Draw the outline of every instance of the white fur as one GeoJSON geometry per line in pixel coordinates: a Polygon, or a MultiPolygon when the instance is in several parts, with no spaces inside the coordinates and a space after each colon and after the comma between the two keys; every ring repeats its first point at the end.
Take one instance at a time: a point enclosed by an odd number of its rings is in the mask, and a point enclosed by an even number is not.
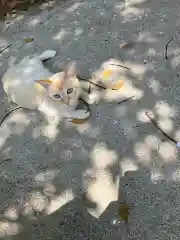
{"type": "MultiPolygon", "coordinates": [[[[51,78],[54,74],[44,67],[42,61],[53,57],[56,55],[56,51],[48,50],[44,52],[38,57],[26,57],[20,61],[17,65],[10,67],[4,75],[2,79],[3,86],[4,90],[9,98],[15,103],[20,106],[26,108],[33,110],[38,110],[44,114],[48,116],[59,117],[63,117],[84,119],[89,117],[89,112],[85,110],[76,110],[75,108],[77,107],[79,96],[74,100],[74,104],[70,106],[64,104],[60,101],[55,100],[49,97],[47,90],[40,85],[35,82],[37,80],[46,80],[51,78]]],[[[79,95],[82,93],[79,91],[79,95]]]]}
{"type": "Polygon", "coordinates": [[[52,50],[46,50],[46,51],[42,53],[39,57],[40,60],[42,61],[55,57],[56,53],[56,51],[52,50]]]}

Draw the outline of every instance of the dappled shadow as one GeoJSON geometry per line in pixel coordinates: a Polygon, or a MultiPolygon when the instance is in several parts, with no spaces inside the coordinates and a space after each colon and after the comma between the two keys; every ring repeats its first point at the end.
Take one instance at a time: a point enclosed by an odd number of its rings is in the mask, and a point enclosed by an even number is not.
{"type": "MultiPolygon", "coordinates": [[[[94,217],[88,213],[86,204],[84,203],[83,199],[79,198],[73,198],[75,199],[70,201],[55,212],[45,218],[40,218],[39,221],[35,221],[30,225],[31,229],[29,229],[28,234],[30,240],[34,236],[38,236],[42,239],[49,239],[48,237],[53,236],[53,239],[86,239],[93,238],[91,239],[104,238],[105,235],[107,239],[113,239],[118,236],[121,237],[120,232],[114,231],[113,227],[109,223],[109,219],[103,216],[98,219],[94,217]]],[[[111,210],[112,215],[112,206],[108,206],[105,212],[109,212],[109,207],[111,210]]],[[[115,216],[111,216],[112,218],[115,216]]]]}
{"type": "Polygon", "coordinates": [[[148,239],[152,238],[163,239],[170,239],[172,235],[177,240],[179,236],[179,208],[179,184],[177,176],[176,177],[171,175],[171,178],[167,179],[165,175],[156,173],[155,172],[151,172],[146,168],[136,171],[128,171],[125,175],[121,180],[121,184],[122,188],[125,193],[125,197],[128,204],[133,206],[131,211],[131,215],[129,223],[129,226],[131,230],[129,237],[131,239],[148,239]]]}
{"type": "MultiPolygon", "coordinates": [[[[179,139],[179,96],[178,57],[179,37],[177,28],[179,24],[179,7],[176,1],[145,1],[134,4],[130,1],[125,6],[123,1],[104,2],[66,1],[49,9],[41,10],[31,7],[27,13],[21,12],[12,20],[12,24],[8,29],[4,27],[4,38],[1,45],[13,44],[1,54],[2,61],[0,71],[1,76],[9,64],[20,59],[25,55],[33,53],[40,53],[46,49],[52,49],[57,50],[58,54],[54,59],[47,62],[47,66],[54,71],[58,71],[71,59],[76,60],[79,67],[79,74],[88,78],[93,73],[99,70],[102,63],[111,57],[120,61],[132,69],[132,73],[122,70],[124,85],[120,91],[110,91],[106,93],[105,98],[98,106],[91,106],[91,118],[82,125],[74,125],[64,120],[58,125],[55,120],[44,119],[39,113],[22,110],[13,114],[1,127],[0,134],[1,160],[10,159],[1,165],[1,188],[2,194],[0,201],[2,221],[11,221],[17,226],[5,224],[0,236],[11,235],[20,239],[20,234],[31,239],[48,239],[54,235],[63,239],[119,239],[123,232],[114,238],[117,229],[110,226],[110,220],[117,214],[119,202],[124,197],[128,204],[132,206],[129,223],[129,239],[170,238],[169,233],[175,239],[179,239],[180,234],[177,228],[180,218],[174,213],[179,213],[178,201],[179,197],[179,154],[175,145],[164,138],[149,121],[145,114],[146,111],[151,112],[164,130],[174,138],[179,139]],[[171,36],[175,37],[168,48],[168,60],[164,59],[165,44],[171,36]],[[134,99],[121,105],[117,105],[117,101],[133,95],[134,99]],[[132,47],[121,49],[118,44],[134,41],[132,47]],[[33,42],[24,43],[24,38],[33,37],[33,42]],[[170,205],[170,195],[174,196],[174,202],[170,205]],[[107,207],[114,202],[115,210],[107,207]],[[171,221],[174,215],[176,220],[171,221]],[[170,228],[175,230],[170,233],[170,228]]],[[[1,106],[0,116],[3,117],[4,111],[12,107],[1,91],[0,98],[5,102],[1,106]]]]}

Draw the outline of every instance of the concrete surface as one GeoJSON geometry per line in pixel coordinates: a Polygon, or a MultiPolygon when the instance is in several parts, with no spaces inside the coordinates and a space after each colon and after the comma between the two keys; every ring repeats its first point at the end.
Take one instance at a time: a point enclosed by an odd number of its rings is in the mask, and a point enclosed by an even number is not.
{"type": "MultiPolygon", "coordinates": [[[[179,106],[180,102],[179,55],[180,35],[179,31],[180,19],[180,8],[178,0],[148,0],[130,0],[125,3],[120,1],[112,0],[103,1],[98,0],[86,1],[59,1],[48,8],[48,4],[41,5],[31,8],[26,12],[20,12],[12,20],[11,25],[8,29],[1,22],[1,46],[12,43],[9,48],[0,55],[0,76],[3,74],[8,65],[28,54],[40,53],[46,49],[55,49],[59,54],[51,61],[47,62],[48,67],[56,71],[61,68],[71,59],[77,61],[81,75],[88,76],[99,69],[102,62],[111,57],[123,62],[133,70],[133,74],[122,72],[125,84],[118,93],[108,93],[105,100],[97,106],[91,106],[92,116],[84,125],[73,125],[64,120],[58,127],[56,121],[45,119],[36,112],[20,110],[11,115],[0,128],[0,160],[8,159],[0,165],[1,181],[0,208],[1,212],[0,233],[0,239],[84,239],[123,239],[124,233],[123,226],[115,227],[110,225],[111,220],[116,216],[118,206],[124,199],[132,207],[129,218],[128,233],[128,238],[133,240],[180,239],[180,184],[180,158],[179,149],[154,128],[145,115],[145,111],[152,113],[165,131],[173,137],[180,141],[180,129],[179,106]],[[135,99],[120,105],[114,103],[110,105],[110,99],[117,101],[131,95],[135,95],[135,99]],[[124,42],[133,41],[137,44],[130,48],[121,49],[118,45],[124,42]],[[164,57],[165,45],[171,37],[175,38],[168,47],[168,61],[164,57]],[[30,43],[23,43],[26,37],[33,37],[34,41],[30,43]]],[[[10,109],[14,107],[5,97],[1,86],[1,102],[0,119],[10,109]]]]}

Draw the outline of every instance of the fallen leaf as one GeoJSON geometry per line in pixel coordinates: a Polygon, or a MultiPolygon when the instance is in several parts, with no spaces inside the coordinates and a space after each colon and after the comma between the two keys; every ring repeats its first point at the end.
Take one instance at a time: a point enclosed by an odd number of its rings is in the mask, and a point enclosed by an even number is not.
{"type": "Polygon", "coordinates": [[[89,118],[83,119],[77,119],[75,118],[71,120],[72,123],[77,124],[84,124],[88,119],[89,118]]]}
{"type": "Polygon", "coordinates": [[[121,203],[123,204],[120,204],[119,211],[119,216],[126,222],[128,222],[129,215],[130,213],[130,209],[131,209],[129,205],[125,203],[121,203]]]}
{"type": "Polygon", "coordinates": [[[123,85],[123,80],[120,80],[114,84],[111,85],[111,89],[115,90],[119,90],[123,85]]]}
{"type": "Polygon", "coordinates": [[[136,43],[134,43],[130,42],[132,43],[127,43],[121,44],[119,45],[121,49],[123,48],[127,48],[131,47],[136,43]]]}
{"type": "Polygon", "coordinates": [[[108,77],[112,74],[112,70],[110,69],[108,69],[103,72],[103,77],[107,78],[108,77]]]}
{"type": "Polygon", "coordinates": [[[26,43],[32,42],[34,39],[32,38],[25,38],[24,41],[26,43]]]}

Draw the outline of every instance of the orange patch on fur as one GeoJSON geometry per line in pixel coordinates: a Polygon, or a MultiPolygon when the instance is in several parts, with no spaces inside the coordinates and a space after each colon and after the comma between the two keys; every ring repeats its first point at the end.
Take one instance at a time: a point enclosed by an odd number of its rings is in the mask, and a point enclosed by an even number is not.
{"type": "Polygon", "coordinates": [[[63,88],[63,84],[61,80],[56,80],[52,82],[52,85],[58,89],[61,90],[63,88]]]}

